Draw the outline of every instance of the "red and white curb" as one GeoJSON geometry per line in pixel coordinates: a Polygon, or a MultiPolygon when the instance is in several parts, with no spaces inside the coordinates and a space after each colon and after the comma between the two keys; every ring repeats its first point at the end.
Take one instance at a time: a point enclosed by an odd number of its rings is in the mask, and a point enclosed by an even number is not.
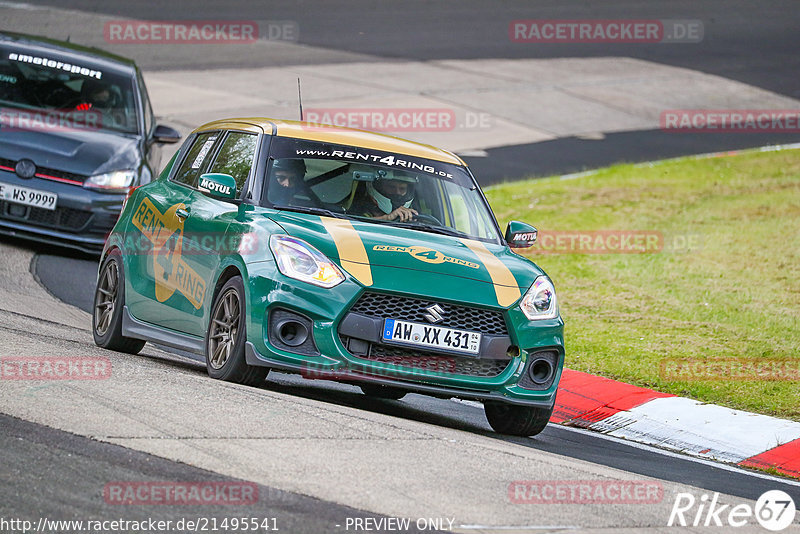
{"type": "Polygon", "coordinates": [[[551,422],[591,429],[609,435],[709,459],[764,469],[772,469],[791,476],[800,477],[800,423],[718,406],[668,394],[569,369],[564,369],[551,422]]]}

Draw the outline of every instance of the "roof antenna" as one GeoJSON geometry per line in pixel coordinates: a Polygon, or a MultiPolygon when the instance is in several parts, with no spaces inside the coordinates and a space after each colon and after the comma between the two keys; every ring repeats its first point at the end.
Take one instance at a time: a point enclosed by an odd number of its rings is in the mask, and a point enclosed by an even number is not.
{"type": "Polygon", "coordinates": [[[300,79],[298,76],[297,80],[298,90],[298,97],[300,116],[300,121],[304,121],[302,102],[301,87],[300,83],[300,79]]]}

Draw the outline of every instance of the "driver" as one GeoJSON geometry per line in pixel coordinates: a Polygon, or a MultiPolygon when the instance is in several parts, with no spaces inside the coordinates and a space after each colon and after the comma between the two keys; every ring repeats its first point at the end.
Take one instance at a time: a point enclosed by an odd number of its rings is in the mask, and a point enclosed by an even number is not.
{"type": "Polygon", "coordinates": [[[269,199],[273,204],[282,205],[304,205],[310,201],[304,179],[307,169],[303,159],[293,159],[284,158],[274,160],[271,170],[269,188],[269,199]]]}
{"type": "Polygon", "coordinates": [[[379,176],[372,182],[366,182],[366,194],[357,199],[350,212],[359,215],[369,216],[376,219],[392,221],[397,220],[403,222],[412,220],[419,213],[411,207],[415,193],[415,189],[418,181],[415,175],[400,171],[379,171],[379,176]]]}
{"type": "Polygon", "coordinates": [[[92,109],[109,110],[112,106],[112,95],[109,87],[104,83],[94,80],[89,79],[84,82],[81,88],[81,98],[85,109],[92,109]]]}
{"type": "Polygon", "coordinates": [[[106,126],[117,127],[121,126],[123,118],[118,115],[116,108],[117,100],[110,86],[100,81],[90,79],[83,82],[81,89],[81,103],[76,107],[76,111],[91,111],[99,113],[106,126]]]}

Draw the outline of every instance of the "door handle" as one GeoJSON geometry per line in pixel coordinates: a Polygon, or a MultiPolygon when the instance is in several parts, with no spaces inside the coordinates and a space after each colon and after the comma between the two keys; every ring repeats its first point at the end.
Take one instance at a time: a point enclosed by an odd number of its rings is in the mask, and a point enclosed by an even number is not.
{"type": "Polygon", "coordinates": [[[189,216],[189,209],[182,209],[180,208],[176,210],[175,214],[179,219],[184,220],[189,216]]]}

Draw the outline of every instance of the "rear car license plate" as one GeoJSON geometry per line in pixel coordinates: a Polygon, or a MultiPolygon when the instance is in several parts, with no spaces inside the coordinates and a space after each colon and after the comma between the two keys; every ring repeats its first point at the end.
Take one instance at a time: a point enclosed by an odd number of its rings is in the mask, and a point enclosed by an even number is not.
{"type": "Polygon", "coordinates": [[[0,199],[12,203],[14,203],[51,210],[55,210],[58,198],[56,194],[48,192],[14,185],[5,183],[0,183],[0,199]]]}
{"type": "Polygon", "coordinates": [[[475,354],[479,352],[481,337],[480,333],[405,321],[393,319],[385,319],[382,338],[386,341],[411,346],[433,348],[475,354]]]}

